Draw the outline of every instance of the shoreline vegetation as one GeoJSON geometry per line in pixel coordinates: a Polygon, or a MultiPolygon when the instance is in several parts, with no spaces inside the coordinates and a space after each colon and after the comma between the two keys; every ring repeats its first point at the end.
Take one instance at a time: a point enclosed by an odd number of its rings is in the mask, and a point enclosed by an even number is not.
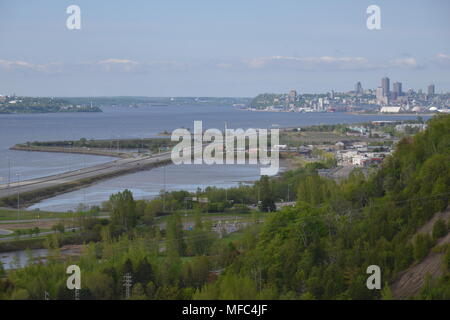
{"type": "Polygon", "coordinates": [[[101,108],[108,107],[124,107],[128,108],[151,107],[190,106],[207,106],[228,107],[233,106],[238,107],[242,107],[246,105],[250,102],[251,98],[227,97],[139,97],[132,96],[126,97],[117,96],[119,97],[28,97],[11,95],[13,96],[0,96],[0,114],[64,113],[71,112],[103,112],[101,108]]]}
{"type": "Polygon", "coordinates": [[[98,155],[104,155],[125,158],[131,157],[135,154],[152,154],[168,150],[176,144],[176,142],[172,142],[169,138],[160,137],[156,138],[128,139],[89,139],[82,138],[78,140],[52,141],[37,141],[18,144],[10,148],[11,150],[34,151],[59,152],[76,153],[98,155]]]}
{"type": "MultiPolygon", "coordinates": [[[[394,113],[390,113],[374,111],[325,111],[323,112],[314,112],[317,113],[340,113],[361,116],[368,116],[372,115],[389,117],[390,116],[397,116],[401,117],[408,116],[419,116],[430,117],[434,116],[440,113],[420,112],[410,112],[394,113]]],[[[257,112],[280,113],[294,113],[293,111],[277,110],[252,109],[250,108],[241,108],[238,110],[249,112],[257,112]]],[[[296,112],[299,114],[307,114],[313,112],[296,112]]]]}
{"type": "Polygon", "coordinates": [[[1,96],[0,105],[0,114],[23,114],[46,113],[68,113],[81,112],[98,113],[103,111],[98,107],[92,105],[92,102],[84,104],[75,104],[68,100],[63,98],[32,97],[19,97],[15,96],[5,97],[1,96]]]}

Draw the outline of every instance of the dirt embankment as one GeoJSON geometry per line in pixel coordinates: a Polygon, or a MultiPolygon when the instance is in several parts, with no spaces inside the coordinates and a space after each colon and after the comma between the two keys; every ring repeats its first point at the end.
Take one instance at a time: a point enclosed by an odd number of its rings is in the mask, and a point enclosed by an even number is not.
{"type": "Polygon", "coordinates": [[[104,156],[122,158],[130,158],[132,155],[129,153],[119,152],[115,152],[107,150],[102,149],[90,148],[69,148],[59,147],[37,146],[28,146],[19,144],[14,146],[10,148],[10,150],[29,151],[43,152],[62,153],[84,154],[89,155],[104,156]]]}
{"type": "MultiPolygon", "coordinates": [[[[69,192],[81,189],[99,182],[105,180],[119,176],[162,166],[164,166],[172,160],[168,159],[157,163],[147,163],[142,165],[125,168],[111,172],[106,173],[65,183],[59,185],[43,188],[33,191],[24,192],[20,194],[21,200],[21,207],[27,207],[45,199],[69,192]]],[[[3,206],[8,206],[12,209],[16,204],[17,198],[15,195],[6,197],[0,199],[0,203],[3,203],[3,206]]]]}
{"type": "MultiPolygon", "coordinates": [[[[395,299],[408,299],[418,294],[423,286],[427,276],[431,276],[432,280],[443,275],[443,262],[444,252],[436,252],[432,249],[430,253],[421,261],[400,273],[394,281],[391,287],[392,292],[395,299]]],[[[413,238],[417,235],[427,233],[431,235],[434,224],[439,218],[447,221],[447,224],[450,220],[450,209],[448,209],[444,212],[436,213],[430,221],[429,221],[417,231],[413,238]]],[[[439,239],[436,244],[436,247],[446,244],[450,244],[450,231],[447,235],[439,239]]]]}

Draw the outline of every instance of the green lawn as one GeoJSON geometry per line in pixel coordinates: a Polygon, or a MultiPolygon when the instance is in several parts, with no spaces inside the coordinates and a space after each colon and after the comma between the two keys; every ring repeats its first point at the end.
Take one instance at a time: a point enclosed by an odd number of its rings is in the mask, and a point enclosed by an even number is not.
{"type": "MultiPolygon", "coordinates": [[[[37,219],[38,215],[40,219],[56,218],[60,219],[65,218],[70,218],[77,214],[76,213],[66,212],[56,212],[38,211],[34,211],[20,210],[19,216],[19,220],[28,220],[37,219]]],[[[17,220],[17,210],[13,209],[8,209],[0,208],[0,222],[6,220],[17,220]]],[[[101,213],[98,215],[105,215],[105,213],[101,213]]]]}
{"type": "MultiPolygon", "coordinates": [[[[14,237],[16,237],[16,234],[14,233],[7,235],[0,235],[0,238],[5,238],[9,237],[10,238],[14,238],[14,240],[18,240],[14,237]]],[[[45,237],[47,236],[41,236],[39,233],[36,237],[36,233],[35,235],[34,233],[32,237],[27,234],[23,234],[23,236],[29,236],[29,238],[32,238],[45,237]]],[[[42,232],[47,232],[52,230],[53,229],[45,228],[41,228],[40,230],[40,234],[42,232]]],[[[17,230],[21,230],[22,232],[30,230],[29,228],[25,228],[23,229],[15,229],[17,230]]],[[[6,229],[8,228],[4,228],[2,229],[6,229]]],[[[16,230],[11,230],[14,231],[16,230]]]]}

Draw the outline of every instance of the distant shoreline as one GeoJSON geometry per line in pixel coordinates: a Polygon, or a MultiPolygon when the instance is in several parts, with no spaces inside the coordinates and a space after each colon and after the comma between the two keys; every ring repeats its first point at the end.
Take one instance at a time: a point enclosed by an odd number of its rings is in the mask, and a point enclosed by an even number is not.
{"type": "Polygon", "coordinates": [[[324,114],[322,113],[331,114],[339,113],[342,114],[346,114],[364,116],[430,116],[430,117],[440,113],[372,113],[350,112],[300,112],[286,111],[266,110],[262,110],[245,108],[245,109],[241,108],[237,110],[255,112],[282,113],[286,113],[305,114],[324,114]]]}

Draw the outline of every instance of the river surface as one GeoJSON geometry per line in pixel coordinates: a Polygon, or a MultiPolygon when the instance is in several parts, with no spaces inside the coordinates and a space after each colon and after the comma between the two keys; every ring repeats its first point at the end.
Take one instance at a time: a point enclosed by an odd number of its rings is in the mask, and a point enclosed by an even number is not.
{"type": "MultiPolygon", "coordinates": [[[[0,183],[4,183],[44,176],[81,168],[113,160],[111,157],[91,156],[72,154],[16,151],[8,150],[12,145],[29,141],[95,139],[113,139],[154,137],[166,130],[170,132],[177,128],[192,128],[195,120],[203,120],[203,129],[216,128],[223,130],[226,121],[229,128],[261,128],[298,127],[319,124],[353,123],[378,120],[416,119],[416,116],[358,115],[342,113],[295,113],[273,112],[251,112],[229,107],[214,107],[173,106],[169,107],[153,107],[131,108],[108,107],[103,109],[104,113],[72,113],[0,115],[0,183]]],[[[254,181],[259,178],[259,170],[256,166],[240,165],[226,166],[188,165],[178,166],[172,165],[165,168],[158,168],[114,178],[83,189],[44,200],[29,208],[56,211],[74,210],[80,203],[99,204],[108,199],[110,194],[127,188],[133,191],[136,198],[151,198],[158,194],[164,187],[168,190],[194,190],[208,186],[228,187],[236,185],[240,182],[254,181]]]]}

